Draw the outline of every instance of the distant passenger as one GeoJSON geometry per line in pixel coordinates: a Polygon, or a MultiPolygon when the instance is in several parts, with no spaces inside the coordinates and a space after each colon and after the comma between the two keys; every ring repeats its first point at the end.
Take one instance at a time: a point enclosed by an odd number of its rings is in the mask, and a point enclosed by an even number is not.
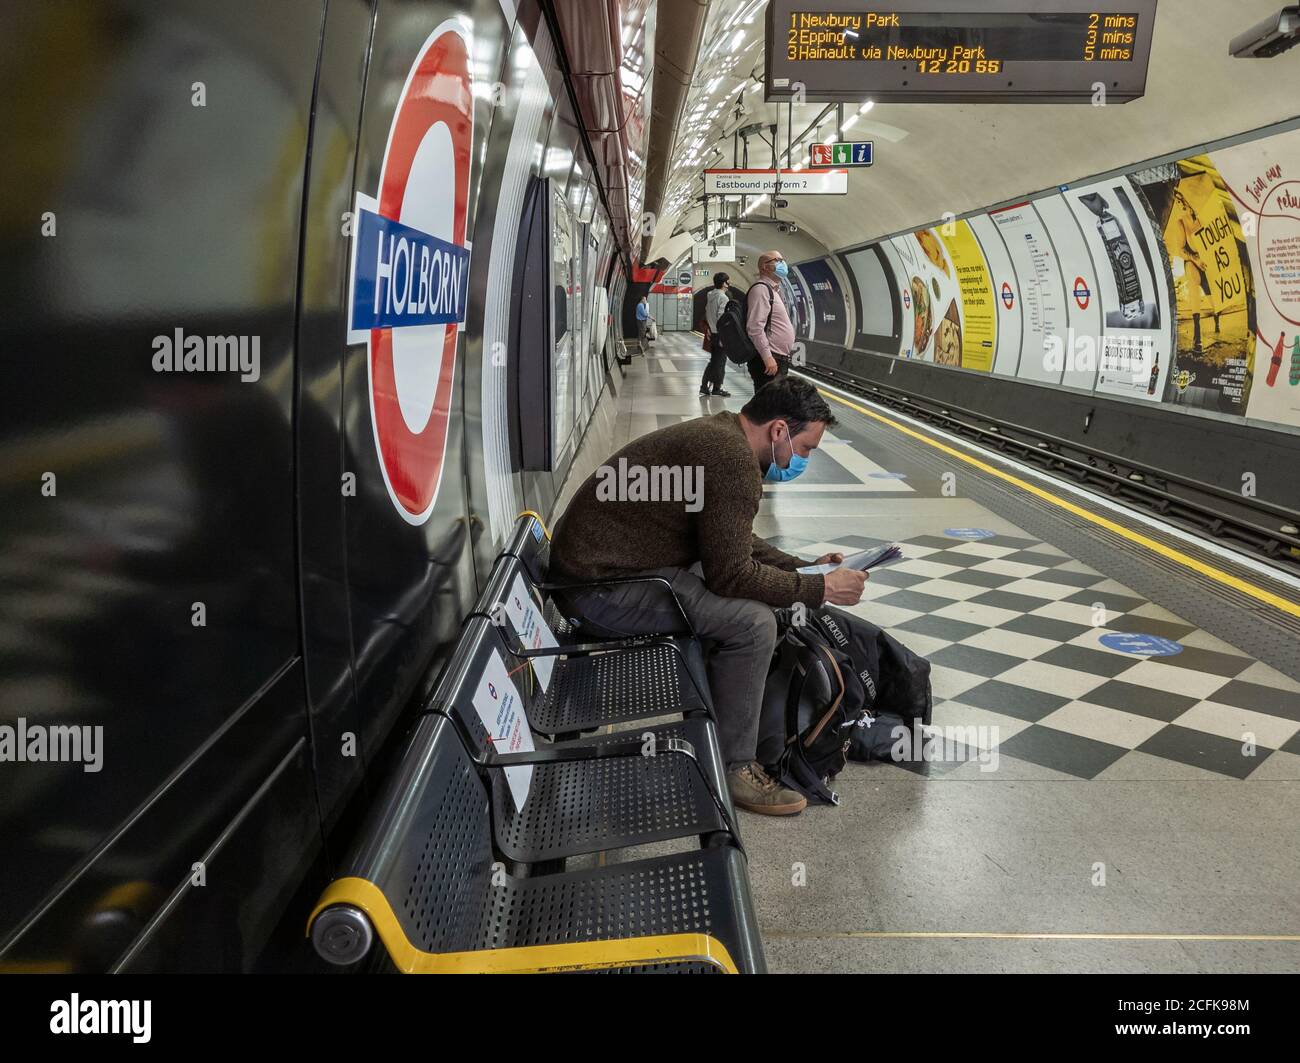
{"type": "Polygon", "coordinates": [[[747,332],[758,352],[747,364],[756,392],[766,384],[788,373],[795,336],[794,329],[784,300],[778,295],[782,280],[788,275],[788,267],[779,251],[765,251],[759,258],[759,279],[750,290],[747,299],[747,332]]]}
{"type": "MultiPolygon", "coordinates": [[[[707,644],[707,673],[730,790],[736,806],[765,815],[791,815],[805,808],[805,797],[781,786],[761,766],[777,762],[784,744],[783,706],[775,706],[775,718],[760,718],[765,684],[778,633],[773,607],[857,604],[863,592],[865,573],[841,568],[822,576],[796,572],[809,562],[777,549],[752,533],[766,480],[777,482],[798,477],[835,417],[812,384],[788,377],[759,392],[737,414],[726,411],[669,426],[642,436],[619,451],[580,486],[556,527],[551,550],[552,577],[561,581],[588,581],[637,575],[657,575],[669,581],[694,629],[707,644]],[[637,470],[657,486],[652,492],[609,489],[612,471],[637,470]]],[[[561,595],[561,603],[593,634],[611,636],[682,631],[681,617],[661,583],[623,583],[561,595]]],[[[815,563],[843,560],[839,554],[827,554],[815,563]]]]}
{"type": "Polygon", "coordinates": [[[709,291],[706,301],[705,316],[709,332],[710,352],[710,361],[704,372],[700,388],[700,396],[730,397],[730,393],[722,389],[727,359],[718,331],[718,321],[729,300],[729,275],[723,271],[714,275],[713,288],[709,291]]]}
{"type": "Polygon", "coordinates": [[[639,301],[636,308],[637,330],[640,353],[645,356],[647,348],[647,335],[650,317],[647,296],[643,296],[639,301]]]}

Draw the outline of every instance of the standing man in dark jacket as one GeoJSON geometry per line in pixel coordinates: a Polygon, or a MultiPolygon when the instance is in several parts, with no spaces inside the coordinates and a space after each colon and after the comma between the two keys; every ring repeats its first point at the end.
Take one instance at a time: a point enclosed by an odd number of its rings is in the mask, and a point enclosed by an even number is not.
{"type": "Polygon", "coordinates": [[[747,295],[747,333],[759,353],[746,364],[756,392],[766,384],[788,373],[795,336],[794,328],[780,291],[781,280],[788,275],[788,267],[780,251],[770,250],[761,254],[759,260],[759,278],[747,295]]]}
{"type": "MultiPolygon", "coordinates": [[[[822,396],[807,382],[787,377],[762,390],[737,413],[723,412],[681,423],[642,436],[614,455],[580,487],[556,527],[551,550],[551,571],[560,581],[588,581],[633,575],[656,575],[668,580],[697,634],[709,644],[708,676],[730,791],[737,807],[768,815],[790,815],[802,810],[807,801],[768,776],[757,759],[759,749],[780,748],[784,738],[784,719],[760,719],[764,686],[778,633],[773,607],[857,604],[867,574],[840,567],[823,576],[798,573],[796,568],[811,563],[772,547],[752,533],[765,482],[791,480],[802,471],[834,417],[822,396]],[[611,497],[609,471],[636,467],[664,482],[694,483],[693,496],[672,498],[672,492],[656,491],[653,501],[611,497]]],[[[618,635],[664,632],[681,628],[680,615],[660,584],[638,582],[576,592],[565,603],[595,634],[618,635]]],[[[814,563],[843,560],[832,553],[814,563]]]]}
{"type": "Polygon", "coordinates": [[[714,275],[713,288],[709,290],[706,301],[705,316],[710,342],[710,361],[704,372],[700,388],[700,396],[715,395],[721,397],[730,397],[730,393],[722,389],[727,359],[718,330],[718,321],[729,300],[729,275],[723,271],[714,275]]]}

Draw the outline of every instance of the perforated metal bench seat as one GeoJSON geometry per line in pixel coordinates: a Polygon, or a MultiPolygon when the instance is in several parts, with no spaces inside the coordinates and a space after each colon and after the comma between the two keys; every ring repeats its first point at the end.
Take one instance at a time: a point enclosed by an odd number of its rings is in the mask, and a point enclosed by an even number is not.
{"type": "Polygon", "coordinates": [[[620,651],[566,657],[554,673],[552,684],[530,708],[529,719],[535,730],[552,735],[590,730],[607,725],[676,714],[707,713],[709,708],[686,672],[692,668],[698,677],[704,674],[703,659],[698,645],[692,642],[674,645],[657,643],[620,651]]]}
{"type": "MultiPolygon", "coordinates": [[[[534,730],[549,735],[569,735],[613,724],[670,715],[712,714],[703,649],[691,634],[671,633],[627,639],[604,639],[574,630],[550,596],[538,590],[538,571],[544,571],[546,549],[539,521],[527,514],[521,521],[506,551],[499,557],[476,611],[501,630],[504,647],[510,648],[512,672],[531,655],[546,655],[544,651],[524,648],[505,605],[520,583],[534,608],[540,595],[541,615],[559,646],[550,656],[556,661],[550,686],[529,706],[529,721],[534,730]]],[[[671,591],[664,582],[664,594],[671,596],[671,591]]]]}
{"type": "Polygon", "coordinates": [[[728,792],[719,782],[724,776],[715,735],[705,721],[689,720],[562,743],[563,750],[642,743],[644,733],[651,733],[658,752],[653,756],[636,755],[534,766],[529,799],[522,810],[516,811],[503,770],[490,771],[496,845],[512,860],[534,863],[663,840],[729,831],[735,819],[728,792]],[[669,748],[675,738],[687,742],[689,752],[673,752],[669,748]],[[719,807],[720,800],[729,813],[730,824],[719,807]]]}
{"type": "MultiPolygon", "coordinates": [[[[453,663],[443,675],[425,709],[452,717],[473,760],[483,768],[493,794],[494,832],[498,848],[512,861],[535,863],[673,838],[704,837],[720,831],[734,839],[735,813],[725,781],[725,768],[712,721],[704,714],[656,724],[645,723],[616,732],[556,743],[538,742],[534,751],[507,753],[495,744],[478,708],[485,676],[504,668],[520,697],[522,709],[531,723],[542,693],[538,678],[510,652],[500,628],[477,616],[466,624],[453,663]],[[524,807],[517,810],[504,764],[528,759],[531,778],[524,807]]],[[[563,670],[557,667],[549,686],[553,691],[563,670]]]]}
{"type": "Polygon", "coordinates": [[[742,854],[730,845],[581,871],[519,878],[494,861],[488,794],[450,719],[430,714],[421,718],[399,769],[370,818],[343,875],[325,891],[308,927],[318,953],[337,964],[360,961],[377,935],[398,970],[406,972],[603,970],[607,969],[761,971],[765,967],[742,854]]]}

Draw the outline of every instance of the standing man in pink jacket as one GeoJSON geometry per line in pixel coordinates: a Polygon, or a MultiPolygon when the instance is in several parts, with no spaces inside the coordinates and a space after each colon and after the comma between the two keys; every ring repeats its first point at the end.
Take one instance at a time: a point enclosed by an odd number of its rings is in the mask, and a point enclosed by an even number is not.
{"type": "Polygon", "coordinates": [[[766,384],[787,375],[795,337],[794,329],[780,292],[781,279],[787,275],[788,267],[780,251],[769,250],[759,256],[759,279],[748,293],[746,330],[758,353],[747,365],[756,392],[766,384]]]}

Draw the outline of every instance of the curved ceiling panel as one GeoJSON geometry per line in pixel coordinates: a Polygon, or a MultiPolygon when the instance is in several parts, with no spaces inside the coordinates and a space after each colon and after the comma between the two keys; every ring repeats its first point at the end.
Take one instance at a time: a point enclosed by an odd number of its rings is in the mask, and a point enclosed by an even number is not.
{"type": "MultiPolygon", "coordinates": [[[[878,105],[861,114],[846,104],[843,139],[875,139],[877,162],[871,169],[851,172],[848,196],[791,196],[780,218],[793,220],[828,246],[839,248],[938,220],[944,212],[963,213],[1294,116],[1300,111],[1294,86],[1300,83],[1300,50],[1269,60],[1232,60],[1227,47],[1233,36],[1278,10],[1280,0],[1236,0],[1232,3],[1195,5],[1195,18],[1182,3],[1159,4],[1145,98],[1123,105],[878,105]]],[[[707,166],[732,166],[734,129],[779,120],[778,147],[785,149],[788,108],[762,102],[762,41],[766,0],[732,0],[711,5],[695,70],[675,144],[664,209],[652,253],[675,231],[702,224],[700,171],[707,166]]],[[[834,108],[793,154],[794,164],[806,164],[808,143],[836,133],[834,108]]],[[[824,112],[823,104],[793,107],[793,132],[798,137],[824,112]]],[[[751,157],[767,162],[771,148],[751,138],[751,157]]]]}

